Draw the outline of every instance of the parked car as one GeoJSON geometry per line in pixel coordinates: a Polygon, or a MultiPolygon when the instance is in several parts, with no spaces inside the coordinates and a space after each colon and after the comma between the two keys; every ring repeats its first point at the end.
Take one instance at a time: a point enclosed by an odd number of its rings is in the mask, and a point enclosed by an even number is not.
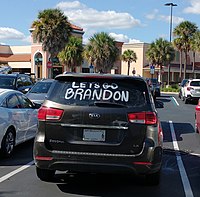
{"type": "Polygon", "coordinates": [[[50,181],[54,176],[56,170],[68,170],[78,172],[94,172],[135,173],[141,175],[145,175],[147,183],[152,184],[158,184],[159,180],[162,160],[162,146],[163,140],[161,127],[157,112],[150,92],[144,79],[140,77],[122,75],[74,73],[70,74],[64,74],[56,76],[48,95],[38,112],[38,131],[34,143],[34,159],[36,167],[37,176],[44,181],[50,181]]]}
{"type": "Polygon", "coordinates": [[[182,100],[185,101],[186,104],[192,101],[196,101],[197,102],[200,97],[200,79],[189,79],[185,84],[183,88],[182,96],[182,100]]]}
{"type": "Polygon", "coordinates": [[[160,97],[161,93],[159,92],[161,92],[160,89],[160,84],[156,78],[146,78],[146,81],[148,85],[154,99],[155,101],[156,97],[160,97]]]}
{"type": "Polygon", "coordinates": [[[52,79],[43,79],[35,83],[33,87],[26,93],[26,96],[32,101],[36,103],[40,103],[41,104],[43,103],[45,98],[46,98],[48,92],[54,80],[52,79]]]}
{"type": "Polygon", "coordinates": [[[160,89],[160,84],[162,83],[158,82],[158,79],[156,78],[152,78],[151,80],[153,87],[154,88],[156,97],[160,97],[161,94],[159,93],[161,92],[160,89]]]}
{"type": "Polygon", "coordinates": [[[199,98],[198,103],[195,108],[195,129],[196,133],[200,133],[200,100],[199,98]]]}
{"type": "Polygon", "coordinates": [[[180,89],[179,90],[179,94],[178,94],[180,99],[184,100],[183,99],[183,91],[185,83],[189,80],[187,79],[183,79],[179,85],[180,89]]]}
{"type": "Polygon", "coordinates": [[[25,74],[13,73],[11,74],[0,74],[0,88],[11,89],[18,90],[24,93],[26,93],[33,85],[32,80],[31,82],[31,77],[25,74]]]}
{"type": "Polygon", "coordinates": [[[0,89],[0,147],[1,155],[5,157],[7,157],[11,155],[13,151],[15,146],[32,138],[34,138],[36,133],[38,120],[37,119],[37,112],[40,105],[37,105],[31,102],[24,94],[20,92],[15,90],[5,89],[0,89]]]}

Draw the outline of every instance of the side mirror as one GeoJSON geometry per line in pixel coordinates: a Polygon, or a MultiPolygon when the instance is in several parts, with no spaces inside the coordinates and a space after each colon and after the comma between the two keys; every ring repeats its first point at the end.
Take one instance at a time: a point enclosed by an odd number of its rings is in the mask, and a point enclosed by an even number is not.
{"type": "Polygon", "coordinates": [[[27,93],[30,89],[31,88],[26,88],[22,91],[25,93],[27,93]]]}

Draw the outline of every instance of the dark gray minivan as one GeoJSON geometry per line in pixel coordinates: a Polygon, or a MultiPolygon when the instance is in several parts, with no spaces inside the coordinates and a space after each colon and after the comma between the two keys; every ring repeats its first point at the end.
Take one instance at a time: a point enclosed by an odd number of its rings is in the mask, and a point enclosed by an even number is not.
{"type": "Polygon", "coordinates": [[[107,173],[131,173],[139,175],[145,175],[145,180],[150,184],[155,185],[159,183],[162,158],[162,147],[163,139],[162,130],[152,96],[144,79],[140,77],[128,76],[124,75],[71,73],[56,76],[45,101],[38,112],[39,127],[34,144],[34,157],[37,175],[42,181],[50,181],[54,176],[56,170],[65,171],[107,173]]]}

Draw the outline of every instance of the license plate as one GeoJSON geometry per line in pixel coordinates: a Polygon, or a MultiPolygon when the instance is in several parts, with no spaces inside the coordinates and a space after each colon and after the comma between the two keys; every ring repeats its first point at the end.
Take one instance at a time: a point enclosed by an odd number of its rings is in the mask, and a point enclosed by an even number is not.
{"type": "Polygon", "coordinates": [[[89,129],[84,129],[83,132],[83,140],[86,141],[105,141],[105,130],[101,130],[89,129]]]}

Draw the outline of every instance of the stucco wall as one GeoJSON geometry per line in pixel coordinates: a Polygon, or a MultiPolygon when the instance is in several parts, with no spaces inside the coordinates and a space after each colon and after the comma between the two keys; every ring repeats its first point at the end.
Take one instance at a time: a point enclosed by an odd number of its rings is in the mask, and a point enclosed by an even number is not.
{"type": "Polygon", "coordinates": [[[10,48],[13,54],[31,54],[31,45],[27,46],[10,46],[10,48]]]}
{"type": "Polygon", "coordinates": [[[7,64],[13,68],[31,68],[31,62],[7,62],[9,63],[7,64]]]}
{"type": "MultiPolygon", "coordinates": [[[[136,72],[135,74],[138,75],[143,76],[143,68],[147,63],[147,61],[145,55],[146,49],[147,51],[148,44],[144,43],[133,43],[131,44],[124,44],[122,48],[122,55],[124,51],[129,49],[134,51],[136,54],[137,58],[136,62],[132,62],[130,65],[130,70],[129,75],[132,75],[132,72],[134,68],[136,72]]],[[[128,68],[128,63],[123,61],[122,60],[122,65],[121,74],[127,74],[128,68]]]]}

